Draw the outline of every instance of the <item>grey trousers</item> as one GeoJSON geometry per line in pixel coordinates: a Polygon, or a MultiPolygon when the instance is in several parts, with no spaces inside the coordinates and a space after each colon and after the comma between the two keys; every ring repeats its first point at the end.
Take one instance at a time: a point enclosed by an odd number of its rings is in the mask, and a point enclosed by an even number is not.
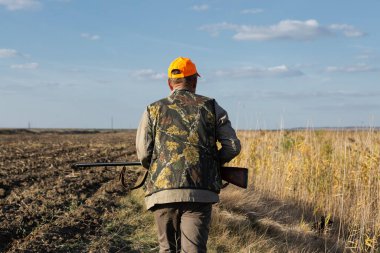
{"type": "Polygon", "coordinates": [[[158,238],[160,249],[160,253],[168,252],[172,253],[176,253],[180,252],[185,253],[193,253],[197,252],[201,253],[207,251],[207,243],[211,218],[212,204],[210,203],[186,202],[180,202],[178,203],[172,203],[155,205],[151,210],[153,211],[158,231],[158,238]]]}

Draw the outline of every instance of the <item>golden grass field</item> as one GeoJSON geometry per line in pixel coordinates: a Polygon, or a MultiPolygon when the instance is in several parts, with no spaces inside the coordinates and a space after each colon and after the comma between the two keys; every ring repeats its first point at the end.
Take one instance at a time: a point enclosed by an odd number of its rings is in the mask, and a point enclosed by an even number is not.
{"type": "MultiPolygon", "coordinates": [[[[250,168],[249,188],[245,190],[230,186],[222,190],[220,203],[214,206],[212,223],[208,245],[209,252],[373,252],[380,252],[380,132],[371,129],[354,131],[343,130],[255,131],[239,131],[238,135],[242,142],[242,153],[229,164],[250,168]]],[[[74,170],[69,166],[76,161],[98,162],[103,161],[136,161],[134,146],[135,131],[16,131],[0,131],[0,252],[158,252],[155,227],[151,213],[145,210],[142,190],[127,192],[122,190],[117,180],[118,168],[95,168],[83,170],[74,170]]]]}
{"type": "Polygon", "coordinates": [[[344,249],[356,252],[379,252],[380,230],[380,132],[371,130],[343,130],[265,131],[254,131],[240,132],[243,149],[240,156],[235,160],[234,164],[251,168],[251,181],[258,191],[278,200],[296,203],[303,210],[304,220],[299,220],[300,223],[304,222],[304,230],[309,231],[310,221],[310,215],[314,216],[316,223],[321,215],[325,217],[325,222],[332,221],[330,231],[323,231],[343,245],[344,249]]]}

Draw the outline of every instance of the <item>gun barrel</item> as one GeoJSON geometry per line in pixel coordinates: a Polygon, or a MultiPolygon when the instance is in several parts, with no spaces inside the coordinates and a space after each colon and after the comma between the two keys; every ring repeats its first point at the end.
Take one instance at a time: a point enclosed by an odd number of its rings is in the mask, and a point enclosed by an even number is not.
{"type": "MultiPolygon", "coordinates": [[[[220,170],[222,179],[237,186],[244,188],[247,188],[248,182],[248,169],[246,168],[234,167],[221,167],[220,170]]],[[[127,166],[139,166],[143,165],[139,162],[102,162],[98,163],[76,163],[72,165],[72,168],[76,168],[75,169],[79,168],[98,167],[127,166]]]]}
{"type": "Polygon", "coordinates": [[[100,163],[77,163],[72,165],[73,168],[78,168],[95,167],[103,167],[120,166],[141,166],[141,163],[139,162],[102,162],[100,163]]]}

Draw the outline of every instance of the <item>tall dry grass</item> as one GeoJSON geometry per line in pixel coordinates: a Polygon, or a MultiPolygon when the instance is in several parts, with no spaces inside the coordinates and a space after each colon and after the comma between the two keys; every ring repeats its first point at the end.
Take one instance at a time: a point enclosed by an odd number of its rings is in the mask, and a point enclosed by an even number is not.
{"type": "Polygon", "coordinates": [[[322,215],[333,220],[337,228],[335,232],[338,240],[343,241],[346,249],[351,249],[355,252],[378,252],[380,237],[380,132],[372,130],[359,130],[355,131],[341,130],[319,130],[289,131],[283,130],[279,131],[240,131],[239,136],[242,142],[243,151],[233,162],[234,165],[242,166],[251,168],[250,181],[255,187],[257,191],[268,194],[280,200],[290,200],[298,202],[306,207],[311,208],[316,217],[322,215]]]}

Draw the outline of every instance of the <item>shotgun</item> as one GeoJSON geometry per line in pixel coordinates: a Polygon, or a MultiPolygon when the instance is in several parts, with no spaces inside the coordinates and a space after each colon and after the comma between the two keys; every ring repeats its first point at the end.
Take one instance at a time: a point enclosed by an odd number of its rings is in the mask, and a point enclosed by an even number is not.
{"type": "MultiPolygon", "coordinates": [[[[124,187],[133,190],[141,187],[144,183],[148,174],[147,170],[140,176],[135,184],[132,188],[126,186],[124,179],[125,179],[125,172],[127,166],[141,166],[141,162],[103,162],[99,163],[74,163],[71,167],[75,169],[81,168],[98,167],[124,166],[120,173],[119,179],[124,187]]],[[[220,171],[222,180],[226,181],[228,183],[223,185],[225,187],[230,183],[242,188],[247,188],[248,182],[248,169],[240,167],[227,167],[221,166],[220,171]]]]}

